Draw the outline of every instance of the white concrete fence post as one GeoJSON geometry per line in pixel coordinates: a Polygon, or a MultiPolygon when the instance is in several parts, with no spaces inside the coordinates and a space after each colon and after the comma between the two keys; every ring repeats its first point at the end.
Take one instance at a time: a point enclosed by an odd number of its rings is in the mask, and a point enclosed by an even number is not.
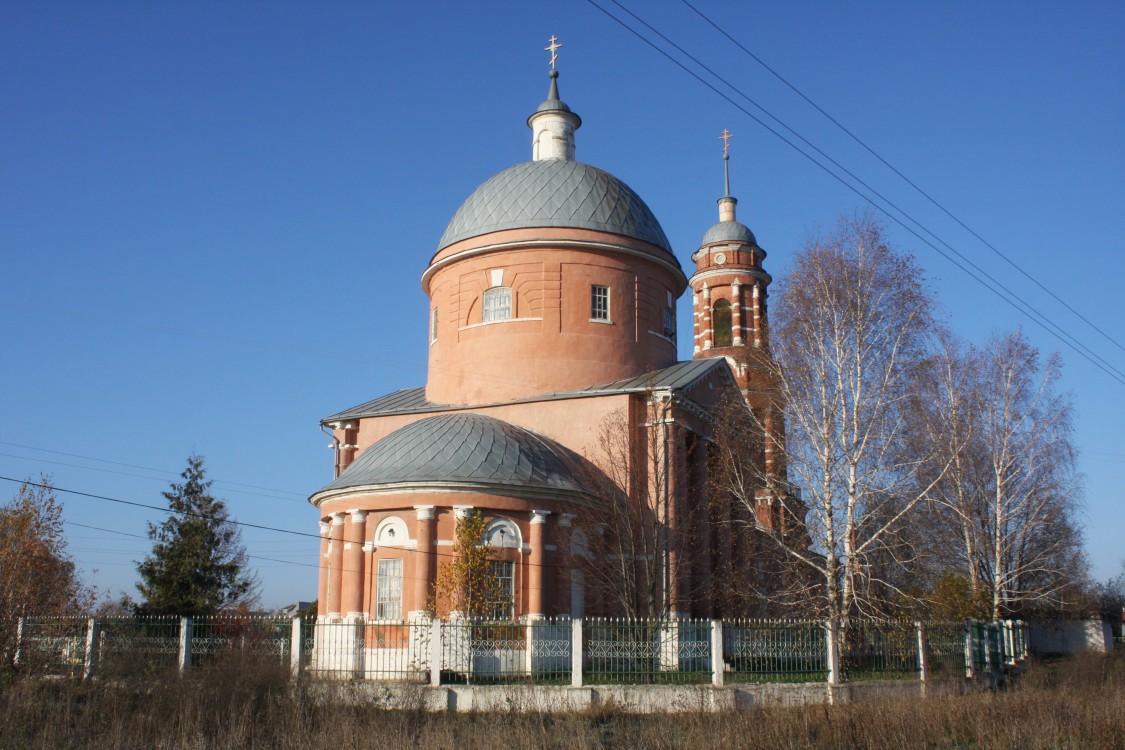
{"type": "Polygon", "coordinates": [[[993,634],[994,628],[997,632],[996,646],[999,647],[999,624],[997,620],[986,624],[984,629],[985,661],[984,672],[992,676],[993,681],[995,678],[992,667],[995,661],[998,661],[998,655],[994,654],[993,634]]]}
{"type": "Polygon", "coordinates": [[[580,617],[571,619],[571,683],[572,687],[582,687],[584,678],[583,671],[583,641],[582,637],[583,623],[583,619],[580,617]]]}
{"type": "Polygon", "coordinates": [[[828,686],[833,687],[838,686],[841,682],[839,635],[838,623],[830,618],[825,624],[827,670],[828,674],[828,686]]]}
{"type": "Polygon", "coordinates": [[[354,679],[361,680],[365,679],[366,665],[366,623],[364,617],[356,616],[352,624],[353,628],[352,637],[352,672],[354,679]]]}
{"type": "Polygon", "coordinates": [[[178,665],[181,676],[189,672],[191,665],[192,639],[192,619],[189,617],[182,617],[180,624],[178,665]]]}
{"type": "Polygon", "coordinates": [[[436,616],[431,619],[430,650],[429,658],[430,664],[430,685],[434,687],[439,687],[441,683],[442,649],[442,625],[440,620],[436,616]]]}
{"type": "Polygon", "coordinates": [[[97,670],[98,650],[98,644],[100,628],[95,618],[89,618],[87,624],[87,628],[84,658],[83,680],[88,680],[92,678],[97,670]]]}
{"type": "Polygon", "coordinates": [[[724,647],[723,640],[723,624],[721,620],[715,619],[711,619],[711,656],[712,686],[721,687],[724,685],[725,677],[724,647]]]}
{"type": "Polygon", "coordinates": [[[298,615],[291,618],[290,645],[290,663],[291,679],[298,680],[301,675],[303,667],[303,649],[304,643],[302,618],[298,615]]]}
{"type": "Polygon", "coordinates": [[[974,655],[973,652],[973,624],[971,620],[966,620],[964,624],[964,652],[965,674],[966,678],[972,678],[974,673],[973,662],[974,655]]]}
{"type": "Polygon", "coordinates": [[[928,666],[926,658],[926,639],[924,625],[920,620],[915,623],[916,629],[916,637],[917,661],[920,681],[924,686],[928,678],[928,666]]]}

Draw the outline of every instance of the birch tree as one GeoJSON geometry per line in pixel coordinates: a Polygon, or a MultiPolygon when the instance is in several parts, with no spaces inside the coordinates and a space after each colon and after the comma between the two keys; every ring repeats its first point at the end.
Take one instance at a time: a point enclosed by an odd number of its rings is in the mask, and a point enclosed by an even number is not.
{"type": "Polygon", "coordinates": [[[931,299],[914,258],[895,252],[887,243],[882,227],[868,218],[841,219],[831,237],[813,242],[800,252],[775,301],[771,343],[780,370],[778,379],[786,424],[785,458],[790,481],[801,489],[808,512],[806,523],[813,549],[786,543],[785,552],[814,570],[823,582],[824,608],[829,617],[869,613],[879,605],[873,595],[879,587],[901,594],[893,577],[883,574],[879,564],[899,564],[913,552],[898,533],[944,472],[923,483],[918,482],[919,468],[927,458],[906,450],[911,423],[906,406],[934,326],[931,299]]]}
{"type": "Polygon", "coordinates": [[[991,481],[981,513],[984,576],[989,585],[993,619],[1023,607],[1054,606],[1081,573],[1083,563],[1080,538],[1074,516],[1078,506],[1079,485],[1072,444],[1072,407],[1068,397],[1056,391],[1062,363],[1057,354],[1043,360],[1020,332],[994,337],[981,355],[981,446],[991,481]]]}
{"type": "Polygon", "coordinates": [[[982,349],[963,344],[947,333],[941,348],[928,363],[917,401],[926,439],[939,448],[929,472],[941,471],[943,462],[949,465],[930,493],[936,522],[924,527],[937,558],[943,545],[958,551],[942,573],[966,580],[972,602],[984,602],[986,611],[994,618],[1028,609],[1057,608],[1082,581],[1085,565],[1076,517],[1079,495],[1071,438],[1072,409],[1068,398],[1056,392],[1062,364],[1056,355],[1043,360],[1020,332],[995,335],[982,349]]]}

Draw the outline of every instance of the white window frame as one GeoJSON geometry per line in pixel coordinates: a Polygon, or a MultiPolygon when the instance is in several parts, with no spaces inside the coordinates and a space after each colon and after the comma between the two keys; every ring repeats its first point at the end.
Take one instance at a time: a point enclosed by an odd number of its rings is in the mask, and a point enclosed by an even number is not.
{"type": "Polygon", "coordinates": [[[512,319],[512,311],[513,303],[511,287],[495,286],[484,291],[482,303],[482,323],[488,323],[504,321],[512,319]]]}
{"type": "Polygon", "coordinates": [[[432,309],[431,318],[431,343],[436,343],[438,339],[438,330],[439,314],[438,309],[436,306],[432,309]]]}
{"type": "Polygon", "coordinates": [[[515,562],[508,560],[489,560],[490,574],[500,582],[499,588],[505,598],[501,601],[489,605],[488,619],[500,621],[513,619],[515,615],[515,562]]]}
{"type": "Polygon", "coordinates": [[[611,323],[611,294],[609,285],[591,284],[591,305],[590,322],[611,323]]]}
{"type": "Polygon", "coordinates": [[[403,563],[402,558],[390,558],[377,560],[377,576],[376,619],[402,621],[403,563]]]}

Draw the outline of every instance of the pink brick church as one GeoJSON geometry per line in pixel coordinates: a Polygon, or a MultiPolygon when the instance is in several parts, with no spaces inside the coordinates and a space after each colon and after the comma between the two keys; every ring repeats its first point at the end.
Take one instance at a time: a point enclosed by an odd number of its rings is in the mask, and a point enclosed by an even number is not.
{"type": "MultiPolygon", "coordinates": [[[[489,523],[482,543],[493,547],[493,571],[509,595],[497,617],[619,615],[620,605],[597,585],[592,573],[612,567],[622,553],[604,540],[634,533],[614,526],[614,514],[605,512],[605,478],[631,476],[617,500],[645,508],[665,531],[663,549],[650,550],[661,572],[654,588],[657,608],[668,616],[725,616],[742,614],[724,600],[720,585],[755,568],[746,517],[769,529],[778,500],[763,489],[754,506],[714,500],[707,488],[713,413],[724,399],[744,400],[773,437],[783,432],[771,398],[765,325],[768,276],[755,236],[735,215],[736,200],[727,193],[719,201],[719,221],[704,232],[690,279],[678,261],[657,219],[639,196],[616,176],[575,160],[575,135],[583,121],[560,98],[553,58],[548,95],[527,120],[533,136],[531,160],[506,168],[480,185],[453,215],[421,279],[429,303],[427,384],[387,394],[323,419],[335,438],[335,479],[309,498],[320,514],[319,614],[322,621],[360,617],[391,621],[421,615],[432,606],[434,579],[453,553],[456,524],[469,513],[480,512],[489,523]],[[689,288],[694,304],[694,359],[677,362],[676,302],[689,288]],[[606,445],[607,426],[615,425],[626,446],[622,455],[606,445]],[[655,463],[668,469],[658,482],[655,463]]],[[[769,475],[785,478],[771,438],[751,447],[769,475]]]]}

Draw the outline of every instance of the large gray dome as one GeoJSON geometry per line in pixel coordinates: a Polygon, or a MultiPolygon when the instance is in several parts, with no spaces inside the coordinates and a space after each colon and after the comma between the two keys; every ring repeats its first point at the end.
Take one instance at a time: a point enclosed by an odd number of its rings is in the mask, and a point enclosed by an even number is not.
{"type": "Polygon", "coordinates": [[[576,474],[584,460],[556,442],[525,429],[491,417],[470,413],[454,413],[423,419],[396,430],[367,449],[334,481],[316,494],[355,487],[420,483],[482,484],[563,491],[584,492],[584,486],[576,474]]]}
{"type": "Polygon", "coordinates": [[[457,211],[447,227],[438,245],[438,251],[458,241],[501,230],[524,228],[551,227],[579,228],[607,232],[643,240],[672,253],[669,243],[659,223],[648,207],[632,189],[608,172],[583,163],[559,159],[545,159],[515,165],[492,177],[475,190],[457,211]]]}

